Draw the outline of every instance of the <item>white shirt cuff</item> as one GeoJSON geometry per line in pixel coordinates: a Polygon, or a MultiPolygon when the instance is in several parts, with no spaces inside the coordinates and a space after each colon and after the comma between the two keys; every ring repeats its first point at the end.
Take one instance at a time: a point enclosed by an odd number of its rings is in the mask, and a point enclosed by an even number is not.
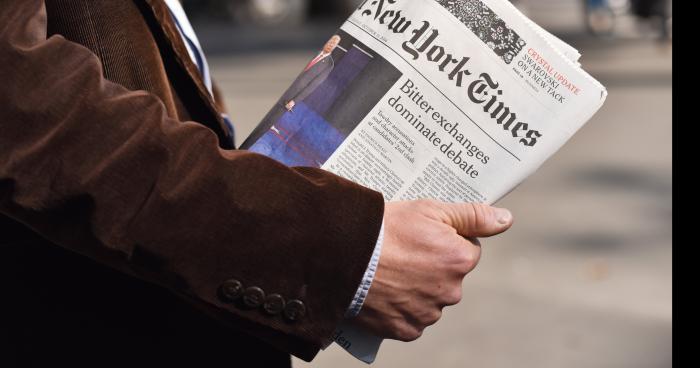
{"type": "Polygon", "coordinates": [[[381,229],[370,261],[361,283],[354,297],[350,306],[346,312],[345,317],[350,318],[356,317],[360,312],[372,284],[379,264],[384,234],[384,223],[382,223],[381,229]]]}

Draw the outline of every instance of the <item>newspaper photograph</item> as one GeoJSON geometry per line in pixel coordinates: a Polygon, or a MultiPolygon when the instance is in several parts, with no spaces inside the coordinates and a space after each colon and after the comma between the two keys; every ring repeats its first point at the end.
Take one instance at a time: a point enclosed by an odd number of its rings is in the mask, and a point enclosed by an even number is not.
{"type": "MultiPolygon", "coordinates": [[[[493,204],[512,190],[536,170],[571,138],[602,106],[607,96],[606,88],[580,68],[578,51],[533,23],[506,0],[366,0],[350,17],[311,60],[246,141],[241,148],[269,156],[289,166],[308,166],[322,168],[382,193],[387,201],[409,200],[427,198],[450,202],[476,202],[493,204]]],[[[381,340],[346,324],[336,331],[335,342],[359,359],[369,363],[375,359],[381,340]]]]}

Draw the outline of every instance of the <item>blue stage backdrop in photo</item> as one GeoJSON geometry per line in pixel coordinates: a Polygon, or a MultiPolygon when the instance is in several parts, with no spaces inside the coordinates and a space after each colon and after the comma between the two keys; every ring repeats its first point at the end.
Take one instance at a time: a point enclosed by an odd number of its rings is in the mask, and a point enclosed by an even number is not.
{"type": "MultiPolygon", "coordinates": [[[[336,65],[326,80],[305,100],[297,103],[292,112],[285,112],[267,133],[252,146],[250,150],[278,160],[288,166],[302,166],[321,167],[340,145],[346,137],[331,125],[323,116],[332,106],[345,90],[370,62],[372,57],[356,47],[351,47],[347,53],[336,65]]],[[[363,117],[358,117],[358,121],[363,117]]]]}
{"type": "Polygon", "coordinates": [[[321,167],[343,141],[346,138],[317,113],[302,102],[297,104],[292,112],[285,113],[277,122],[250,150],[275,159],[288,166],[304,166],[321,167]]]}

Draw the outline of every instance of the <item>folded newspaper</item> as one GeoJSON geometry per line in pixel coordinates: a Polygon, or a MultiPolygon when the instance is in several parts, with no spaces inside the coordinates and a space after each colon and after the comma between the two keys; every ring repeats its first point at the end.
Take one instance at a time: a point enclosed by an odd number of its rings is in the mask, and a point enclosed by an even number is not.
{"type": "MultiPolygon", "coordinates": [[[[242,148],[269,156],[287,165],[319,167],[383,193],[387,201],[429,198],[452,202],[478,202],[492,204],[512,190],[539,167],[580,129],[604,103],[607,95],[606,88],[580,68],[578,51],[536,25],[506,0],[365,0],[309,63],[244,144],[242,148]]],[[[368,363],[374,361],[382,340],[346,323],[336,331],[335,342],[359,359],[368,363]]]]}

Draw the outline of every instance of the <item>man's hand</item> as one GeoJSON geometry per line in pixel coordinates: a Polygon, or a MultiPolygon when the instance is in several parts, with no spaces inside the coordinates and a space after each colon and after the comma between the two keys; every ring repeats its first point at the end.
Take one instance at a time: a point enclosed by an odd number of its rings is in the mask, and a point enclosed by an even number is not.
{"type": "Polygon", "coordinates": [[[292,111],[296,104],[294,100],[290,100],[285,106],[286,110],[290,112],[292,112],[292,111]]]}
{"type": "Polygon", "coordinates": [[[479,204],[448,204],[435,201],[423,200],[419,201],[387,203],[384,217],[385,231],[383,246],[377,273],[356,323],[379,337],[408,341],[412,341],[420,337],[424,329],[438,321],[445,306],[457,304],[461,300],[463,278],[475,268],[480,258],[481,248],[477,237],[486,237],[505,232],[512,224],[512,216],[509,211],[479,204]]]}

